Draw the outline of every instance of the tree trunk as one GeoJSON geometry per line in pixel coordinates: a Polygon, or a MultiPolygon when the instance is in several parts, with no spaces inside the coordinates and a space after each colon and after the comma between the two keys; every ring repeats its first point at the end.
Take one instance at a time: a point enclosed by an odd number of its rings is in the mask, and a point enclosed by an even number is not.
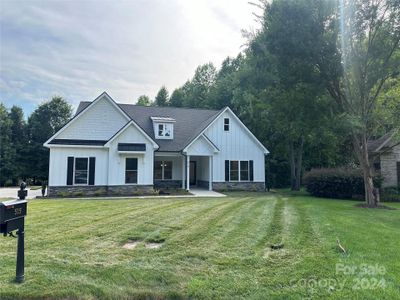
{"type": "Polygon", "coordinates": [[[304,138],[302,137],[301,137],[299,146],[298,147],[297,152],[296,171],[295,191],[300,191],[301,181],[302,160],[304,142],[304,138]]]}
{"type": "Polygon", "coordinates": [[[291,190],[294,191],[299,191],[300,189],[301,181],[302,159],[304,142],[304,138],[302,136],[297,146],[295,142],[290,142],[289,146],[289,150],[291,174],[291,190]]]}
{"type": "Polygon", "coordinates": [[[296,190],[296,169],[295,154],[294,143],[292,142],[290,142],[289,147],[290,162],[291,176],[291,189],[292,191],[296,190]]]}
{"type": "Polygon", "coordinates": [[[379,197],[374,187],[373,178],[373,172],[370,164],[367,146],[367,141],[366,136],[364,133],[361,138],[353,134],[353,146],[362,169],[364,182],[365,196],[365,201],[367,206],[372,207],[378,207],[378,201],[379,197]]]}

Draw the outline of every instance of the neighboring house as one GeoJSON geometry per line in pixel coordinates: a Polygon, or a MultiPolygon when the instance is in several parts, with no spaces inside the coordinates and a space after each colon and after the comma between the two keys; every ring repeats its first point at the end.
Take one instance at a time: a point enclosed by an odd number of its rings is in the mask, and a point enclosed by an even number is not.
{"type": "Polygon", "coordinates": [[[165,107],[150,107],[116,103],[105,91],[92,102],[81,102],[74,117],[43,145],[50,149],[49,183],[49,196],[86,195],[126,195],[150,193],[155,188],[180,188],[188,190],[193,187],[220,190],[240,189],[261,191],[265,189],[265,176],[264,159],[268,151],[228,107],[220,110],[212,110],[165,107]]]}
{"type": "Polygon", "coordinates": [[[395,138],[396,136],[395,132],[391,132],[386,134],[379,139],[368,142],[368,151],[372,162],[373,162],[375,171],[382,176],[383,180],[382,187],[400,187],[400,142],[395,138]]]}

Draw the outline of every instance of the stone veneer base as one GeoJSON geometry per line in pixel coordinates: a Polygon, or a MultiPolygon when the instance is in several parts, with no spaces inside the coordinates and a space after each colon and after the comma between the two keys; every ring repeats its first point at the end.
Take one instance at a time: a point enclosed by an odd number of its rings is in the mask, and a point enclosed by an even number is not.
{"type": "Polygon", "coordinates": [[[82,197],[105,196],[134,196],[151,195],[155,195],[153,185],[117,185],[113,186],[49,186],[48,191],[49,197],[82,197]]]}
{"type": "Polygon", "coordinates": [[[159,189],[171,188],[175,189],[183,187],[182,186],[182,181],[180,180],[155,180],[154,183],[154,188],[159,189]]]}
{"type": "Polygon", "coordinates": [[[265,183],[263,182],[213,182],[213,190],[218,191],[256,191],[260,192],[265,191],[265,183]]]}

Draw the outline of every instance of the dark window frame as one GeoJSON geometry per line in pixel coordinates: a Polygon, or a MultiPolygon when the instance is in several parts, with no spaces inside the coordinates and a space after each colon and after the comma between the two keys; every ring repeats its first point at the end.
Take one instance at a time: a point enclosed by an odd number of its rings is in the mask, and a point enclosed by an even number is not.
{"type": "Polygon", "coordinates": [[[138,158],[134,157],[126,157],[125,160],[125,184],[137,184],[138,182],[138,158]],[[128,175],[127,177],[128,172],[136,172],[136,178],[135,182],[128,182],[128,175]],[[136,169],[128,169],[128,159],[131,159],[136,160],[136,169]]]}
{"type": "Polygon", "coordinates": [[[224,131],[229,131],[230,129],[230,119],[228,118],[224,118],[224,131]]]}
{"type": "Polygon", "coordinates": [[[250,164],[248,160],[241,160],[239,164],[240,181],[249,181],[250,179],[250,172],[249,168],[250,164]],[[242,175],[245,173],[247,174],[247,178],[246,179],[242,179],[242,175]],[[242,164],[245,163],[247,163],[247,168],[242,168],[242,164]]]}
{"type": "Polygon", "coordinates": [[[74,157],[74,166],[73,177],[73,181],[74,185],[88,185],[89,183],[89,157],[74,157]],[[77,183],[76,181],[77,173],[76,175],[77,167],[77,160],[86,160],[86,171],[83,169],[78,169],[79,172],[86,172],[86,183],[77,183]]]}
{"type": "Polygon", "coordinates": [[[254,172],[255,171],[251,169],[252,160],[226,160],[224,161],[229,163],[225,164],[225,173],[227,170],[228,174],[228,178],[226,176],[225,179],[226,180],[228,179],[228,182],[249,182],[253,181],[253,177],[252,172],[254,172]],[[237,179],[232,179],[232,162],[237,162],[237,170],[234,171],[237,172],[237,179]],[[242,167],[243,163],[247,163],[247,168],[242,170],[242,167]],[[247,179],[242,179],[242,174],[244,173],[248,174],[246,175],[247,179]]]}
{"type": "Polygon", "coordinates": [[[229,181],[234,182],[241,181],[239,180],[240,176],[240,161],[238,160],[230,160],[229,167],[229,181]],[[232,163],[237,163],[237,170],[233,170],[232,172],[232,163]],[[238,173],[236,174],[237,178],[238,179],[232,179],[232,173],[233,171],[238,173]]]}

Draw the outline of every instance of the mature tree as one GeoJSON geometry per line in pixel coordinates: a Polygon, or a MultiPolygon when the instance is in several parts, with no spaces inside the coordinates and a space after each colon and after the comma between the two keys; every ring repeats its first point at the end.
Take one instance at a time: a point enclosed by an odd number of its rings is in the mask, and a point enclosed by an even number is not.
{"type": "Polygon", "coordinates": [[[140,95],[138,99],[136,105],[145,106],[149,106],[151,105],[151,101],[149,97],[146,95],[140,95]]]}
{"type": "Polygon", "coordinates": [[[169,95],[168,91],[165,86],[162,86],[158,92],[155,98],[155,100],[154,102],[156,106],[168,106],[169,104],[169,95]]]}
{"type": "MultiPolygon", "coordinates": [[[[379,124],[374,116],[379,108],[379,100],[383,87],[389,78],[398,78],[400,61],[399,49],[400,31],[400,1],[396,0],[366,1],[362,0],[343,0],[340,5],[338,14],[340,25],[340,31],[337,40],[333,39],[330,45],[341,45],[337,52],[332,51],[322,57],[319,65],[321,73],[325,78],[327,88],[335,103],[337,109],[349,126],[354,151],[362,169],[364,178],[366,204],[371,207],[376,207],[378,203],[377,191],[374,187],[372,170],[367,147],[368,140],[373,136],[379,124]]],[[[336,37],[333,29],[330,37],[336,37]]]]}
{"type": "Polygon", "coordinates": [[[227,106],[231,106],[234,95],[235,90],[241,88],[238,78],[241,67],[243,67],[245,62],[245,57],[241,52],[236,58],[232,58],[228,57],[223,61],[220,69],[215,77],[215,82],[212,86],[209,93],[208,98],[208,104],[211,108],[220,109],[227,106]]]}
{"type": "Polygon", "coordinates": [[[198,67],[197,68],[193,77],[191,81],[187,82],[183,87],[185,91],[185,95],[184,106],[188,107],[199,108],[210,108],[209,93],[215,82],[216,74],[216,70],[215,66],[211,63],[207,63],[198,67]]]}
{"type": "Polygon", "coordinates": [[[303,156],[305,144],[309,142],[309,138],[322,122],[326,122],[326,109],[329,104],[315,64],[324,45],[324,25],[331,15],[329,7],[325,1],[313,0],[309,1],[303,0],[283,0],[279,1],[273,1],[271,5],[267,5],[263,21],[262,31],[257,35],[252,44],[254,59],[260,62],[255,64],[262,67],[262,71],[270,74],[271,82],[264,88],[267,104],[267,108],[270,124],[279,135],[279,142],[287,145],[289,162],[291,167],[291,184],[292,190],[300,190],[301,174],[303,167],[303,156]]]}
{"type": "Polygon", "coordinates": [[[43,143],[53,135],[71,118],[72,112],[72,108],[62,97],[54,96],[50,101],[42,103],[30,116],[28,119],[28,125],[30,142],[28,150],[28,154],[30,172],[30,176],[36,179],[46,179],[48,175],[49,151],[43,147],[43,143]]]}
{"type": "Polygon", "coordinates": [[[15,155],[13,163],[14,167],[14,175],[12,179],[15,186],[18,183],[17,180],[20,179],[26,175],[25,159],[24,155],[26,147],[29,141],[27,132],[26,127],[26,122],[25,122],[22,108],[15,106],[14,105],[11,109],[9,114],[11,122],[11,140],[12,146],[15,151],[15,155]]]}
{"type": "Polygon", "coordinates": [[[185,94],[183,88],[176,88],[171,95],[170,100],[170,106],[175,107],[179,107],[183,106],[184,100],[185,98],[185,94]]]}
{"type": "Polygon", "coordinates": [[[12,122],[5,106],[0,102],[0,163],[0,186],[4,186],[6,184],[12,184],[11,180],[14,176],[15,172],[14,167],[15,153],[15,149],[13,149],[11,141],[11,137],[12,131],[11,132],[12,122]]]}

